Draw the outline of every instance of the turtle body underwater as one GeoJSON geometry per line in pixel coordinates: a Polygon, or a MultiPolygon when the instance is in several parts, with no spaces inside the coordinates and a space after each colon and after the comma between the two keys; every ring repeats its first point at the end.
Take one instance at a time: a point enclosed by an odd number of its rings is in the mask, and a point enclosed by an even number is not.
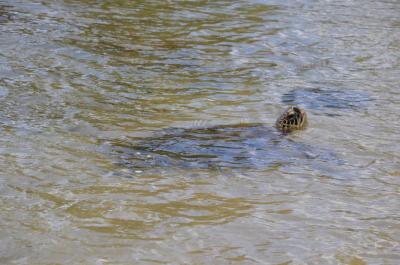
{"type": "Polygon", "coordinates": [[[291,106],[278,118],[274,127],[256,123],[217,126],[202,128],[171,128],[162,130],[150,137],[136,138],[126,138],[122,140],[115,140],[111,142],[112,153],[119,165],[136,170],[144,170],[180,168],[187,169],[253,169],[260,170],[280,166],[305,164],[312,160],[321,159],[331,159],[326,157],[332,155],[328,152],[324,152],[322,148],[315,149],[303,143],[295,141],[292,137],[287,137],[291,131],[306,129],[307,123],[307,116],[304,110],[296,106],[291,106]]]}

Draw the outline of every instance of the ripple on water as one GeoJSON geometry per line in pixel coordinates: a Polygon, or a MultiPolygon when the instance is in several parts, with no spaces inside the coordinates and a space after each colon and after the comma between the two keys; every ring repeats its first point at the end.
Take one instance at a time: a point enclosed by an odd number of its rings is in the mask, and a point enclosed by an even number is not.
{"type": "Polygon", "coordinates": [[[399,253],[399,118],[399,1],[227,1],[149,1],[0,0],[0,258],[0,264],[153,264],[398,264],[399,253]],[[310,127],[305,131],[282,136],[274,128],[261,125],[246,125],[196,129],[178,129],[173,127],[194,127],[194,121],[202,121],[198,126],[260,122],[271,124],[282,104],[303,104],[310,112],[310,127]]]}
{"type": "Polygon", "coordinates": [[[354,110],[363,109],[367,108],[368,102],[372,100],[367,93],[362,91],[355,90],[349,89],[340,89],[318,88],[297,88],[299,89],[294,89],[286,93],[282,96],[281,101],[286,104],[296,105],[299,104],[303,105],[305,108],[310,109],[318,110],[330,114],[330,110],[340,111],[341,110],[354,110]]]}
{"type": "Polygon", "coordinates": [[[8,9],[11,7],[3,5],[0,2],[0,24],[3,24],[8,22],[12,20],[13,18],[12,14],[10,13],[8,9]]]}
{"type": "Polygon", "coordinates": [[[2,99],[8,95],[8,89],[4,87],[0,86],[0,99],[2,99]]]}

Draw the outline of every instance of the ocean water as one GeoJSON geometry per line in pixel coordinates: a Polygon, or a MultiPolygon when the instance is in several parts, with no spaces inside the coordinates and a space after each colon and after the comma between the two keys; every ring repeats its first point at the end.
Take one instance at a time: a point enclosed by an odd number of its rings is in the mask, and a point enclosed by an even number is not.
{"type": "Polygon", "coordinates": [[[0,0],[0,264],[350,264],[400,264],[400,3],[396,1],[261,1],[200,1],[0,0]],[[308,129],[281,136],[273,127],[275,120],[288,104],[298,104],[307,110],[309,121],[308,129]],[[245,124],[259,124],[256,128],[245,124]]]}

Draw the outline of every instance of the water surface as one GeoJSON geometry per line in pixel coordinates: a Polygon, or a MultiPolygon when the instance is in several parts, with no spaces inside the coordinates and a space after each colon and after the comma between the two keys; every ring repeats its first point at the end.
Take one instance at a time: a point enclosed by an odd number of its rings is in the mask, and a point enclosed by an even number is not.
{"type": "MultiPolygon", "coordinates": [[[[399,264],[400,260],[400,69],[400,3],[396,1],[224,1],[194,1],[0,0],[0,264],[363,264],[399,264]],[[258,123],[271,129],[276,118],[289,102],[306,107],[310,122],[308,129],[284,137],[266,134],[267,144],[273,138],[279,143],[277,148],[258,156],[246,154],[246,158],[268,166],[235,168],[228,165],[183,167],[172,163],[154,170],[123,163],[113,155],[111,143],[128,143],[133,139],[160,141],[159,132],[171,128],[192,129],[258,123]],[[280,166],[289,161],[290,166],[280,166]]],[[[239,151],[252,150],[245,144],[237,146],[239,151]]],[[[211,147],[216,148],[217,139],[211,138],[211,147]]]]}

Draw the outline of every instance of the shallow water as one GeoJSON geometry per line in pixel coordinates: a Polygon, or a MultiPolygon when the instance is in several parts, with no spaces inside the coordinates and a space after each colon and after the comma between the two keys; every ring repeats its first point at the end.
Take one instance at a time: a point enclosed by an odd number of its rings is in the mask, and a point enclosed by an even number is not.
{"type": "Polygon", "coordinates": [[[66,0],[54,1],[0,0],[0,264],[362,264],[400,264],[400,3],[396,1],[246,1],[126,1],[66,0]],[[277,116],[290,101],[307,108],[310,124],[307,130],[278,138],[279,148],[255,159],[269,166],[252,168],[183,166],[169,165],[151,170],[124,164],[112,151],[112,143],[151,139],[158,141],[157,134],[167,128],[208,128],[213,126],[257,123],[272,126],[277,116]],[[282,162],[295,161],[288,166],[271,163],[274,159],[282,162]]]}

